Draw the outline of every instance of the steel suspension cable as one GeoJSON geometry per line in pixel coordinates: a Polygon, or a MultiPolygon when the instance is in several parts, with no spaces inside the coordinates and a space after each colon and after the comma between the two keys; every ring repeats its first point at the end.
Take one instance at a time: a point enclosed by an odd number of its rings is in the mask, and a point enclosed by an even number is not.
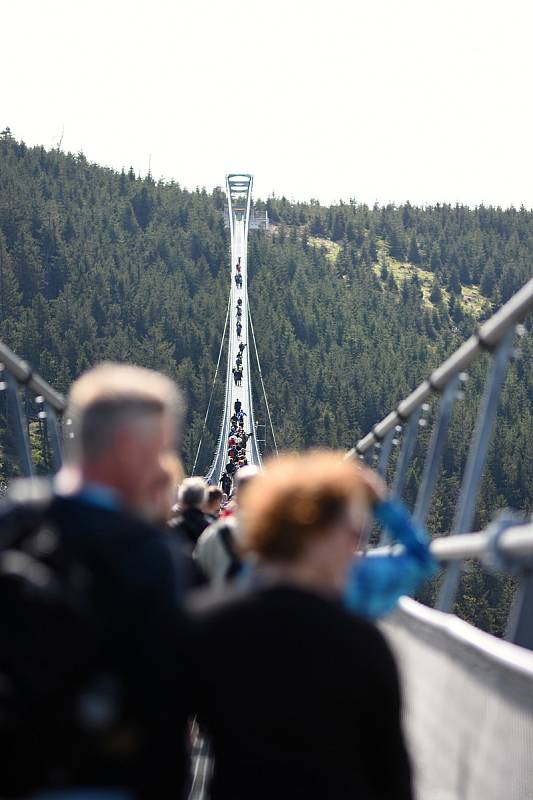
{"type": "Polygon", "coordinates": [[[276,455],[279,455],[278,452],[277,444],[269,406],[264,383],[263,376],[259,359],[254,329],[248,300],[248,316],[256,358],[263,394],[269,422],[276,455]]]}
{"type": "Polygon", "coordinates": [[[210,410],[221,358],[225,339],[228,322],[231,300],[231,291],[230,289],[224,328],[214,377],[212,385],[207,409],[204,420],[199,442],[191,475],[194,475],[204,435],[208,417],[210,410]]]}

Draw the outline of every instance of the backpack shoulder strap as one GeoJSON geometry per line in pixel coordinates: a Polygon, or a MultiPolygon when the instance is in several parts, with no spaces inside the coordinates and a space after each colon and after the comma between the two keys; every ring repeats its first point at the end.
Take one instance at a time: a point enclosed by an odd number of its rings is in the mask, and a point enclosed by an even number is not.
{"type": "Polygon", "coordinates": [[[227,555],[230,561],[230,563],[226,571],[226,577],[229,578],[234,577],[239,571],[241,566],[241,562],[234,548],[232,539],[230,525],[225,524],[220,527],[219,532],[220,540],[227,555]]]}

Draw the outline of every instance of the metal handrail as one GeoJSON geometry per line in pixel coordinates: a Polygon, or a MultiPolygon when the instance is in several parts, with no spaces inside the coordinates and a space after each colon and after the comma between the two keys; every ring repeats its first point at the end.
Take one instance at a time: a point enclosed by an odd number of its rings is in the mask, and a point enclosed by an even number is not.
{"type": "Polygon", "coordinates": [[[503,339],[506,333],[525,318],[533,308],[533,277],[506,303],[488,320],[481,325],[476,333],[462,345],[410,394],[399,403],[396,409],[392,411],[372,428],[372,430],[359,440],[353,449],[349,451],[348,458],[366,453],[374,444],[381,443],[386,436],[396,425],[405,423],[413,413],[428,399],[432,392],[442,392],[453,377],[464,371],[482,350],[493,350],[503,339]]]}
{"type": "Polygon", "coordinates": [[[51,447],[51,462],[55,472],[60,468],[62,461],[62,442],[58,417],[62,416],[68,406],[64,396],[58,392],[39,375],[33,371],[32,367],[25,361],[17,356],[8,346],[0,342],[0,389],[7,394],[7,409],[10,420],[10,426],[14,437],[20,471],[26,478],[34,475],[34,467],[30,442],[28,422],[19,389],[26,388],[33,393],[39,408],[38,417],[43,443],[48,440],[51,447]]]}
{"type": "Polygon", "coordinates": [[[61,415],[66,410],[67,404],[66,398],[62,394],[58,392],[39,375],[35,373],[29,364],[25,360],[21,359],[8,347],[4,344],[0,342],[0,361],[9,372],[14,376],[18,383],[27,387],[37,396],[43,397],[45,402],[54,409],[55,412],[61,415]]]}
{"type": "MultiPolygon", "coordinates": [[[[429,548],[436,560],[444,563],[477,559],[493,555],[494,549],[506,558],[519,560],[533,555],[533,523],[518,525],[511,525],[502,532],[495,546],[489,531],[484,531],[436,537],[430,543],[429,548]]],[[[403,545],[394,545],[374,548],[366,553],[370,557],[395,554],[403,551],[403,545]]]]}
{"type": "MultiPolygon", "coordinates": [[[[510,573],[516,577],[517,587],[508,616],[504,635],[505,639],[533,651],[533,521],[525,522],[516,522],[516,516],[508,516],[504,511],[485,531],[437,537],[430,542],[429,548],[435,559],[446,567],[443,583],[445,587],[450,575],[453,577],[453,584],[448,593],[450,600],[443,609],[443,602],[437,603],[437,608],[446,611],[451,610],[463,561],[479,560],[490,569],[510,573]]],[[[401,543],[389,546],[374,548],[361,555],[371,557],[401,555],[405,550],[401,543]]]]}

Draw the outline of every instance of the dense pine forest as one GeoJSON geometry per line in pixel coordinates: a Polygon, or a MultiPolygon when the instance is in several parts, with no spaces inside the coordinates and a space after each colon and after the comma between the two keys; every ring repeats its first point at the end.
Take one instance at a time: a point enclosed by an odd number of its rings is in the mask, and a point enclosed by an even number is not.
{"type": "MultiPolygon", "coordinates": [[[[249,295],[261,363],[278,441],[286,449],[322,444],[347,449],[469,335],[477,325],[531,277],[533,258],[533,212],[528,210],[440,205],[422,208],[407,204],[369,207],[355,200],[325,208],[316,201],[295,204],[276,196],[255,204],[269,211],[271,230],[251,233],[249,256],[249,295]]],[[[183,455],[186,466],[191,469],[209,397],[225,318],[230,275],[229,240],[223,217],[225,197],[221,189],[188,191],[177,185],[89,164],[84,156],[28,147],[5,130],[0,137],[0,338],[63,392],[83,369],[102,359],[131,361],[165,371],[182,385],[189,402],[183,455]]],[[[497,507],[508,506],[533,510],[533,346],[530,334],[522,340],[519,356],[510,367],[480,499],[477,525],[485,524],[497,507]]],[[[458,481],[483,384],[485,363],[474,366],[463,398],[457,402],[442,473],[428,522],[433,533],[449,529],[458,481]]],[[[508,582],[485,577],[475,568],[466,576],[461,614],[498,633],[511,589],[508,582]]],[[[225,371],[221,370],[197,471],[207,468],[215,447],[225,371]]],[[[0,480],[16,471],[7,429],[0,467],[0,480]]],[[[423,452],[415,454],[407,494],[412,501],[423,452]]],[[[263,401],[257,392],[257,408],[264,414],[263,401]]],[[[8,428],[4,408],[0,424],[8,428]]]]}

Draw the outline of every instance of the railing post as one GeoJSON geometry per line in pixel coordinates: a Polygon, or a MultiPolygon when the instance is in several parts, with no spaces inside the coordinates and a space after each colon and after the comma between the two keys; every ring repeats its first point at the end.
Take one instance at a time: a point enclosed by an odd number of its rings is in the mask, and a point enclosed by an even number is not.
{"type": "Polygon", "coordinates": [[[419,427],[419,422],[422,411],[422,406],[418,406],[411,415],[405,426],[402,444],[391,491],[393,497],[397,499],[401,499],[404,489],[407,476],[407,471],[409,463],[413,454],[419,427]]]}
{"type": "Polygon", "coordinates": [[[505,639],[523,647],[533,650],[533,571],[530,569],[521,576],[519,584],[508,619],[505,634],[505,639]]]}
{"type": "Polygon", "coordinates": [[[8,407],[13,426],[14,437],[19,459],[19,464],[22,474],[26,477],[33,477],[34,471],[27,429],[27,421],[23,410],[17,381],[14,377],[8,370],[4,370],[4,375],[8,399],[8,407]]]}
{"type": "Polygon", "coordinates": [[[393,426],[387,433],[381,443],[381,447],[377,470],[378,474],[383,478],[385,477],[392,447],[393,440],[396,434],[395,428],[393,426]]]}
{"type": "Polygon", "coordinates": [[[446,440],[449,423],[454,402],[456,398],[459,376],[455,374],[450,380],[443,392],[439,406],[438,415],[433,428],[431,439],[424,466],[423,475],[417,498],[413,516],[418,524],[425,525],[431,499],[440,467],[441,458],[446,440]]]}
{"type": "Polygon", "coordinates": [[[52,465],[55,472],[59,471],[62,465],[63,458],[62,453],[62,442],[58,419],[54,409],[46,402],[44,406],[46,414],[46,427],[52,450],[52,465]]]}
{"type": "MultiPolygon", "coordinates": [[[[474,433],[470,445],[468,457],[453,525],[451,533],[464,533],[471,530],[474,520],[477,495],[497,411],[499,398],[506,373],[513,344],[515,330],[513,326],[504,336],[495,353],[491,370],[488,376],[483,397],[479,409],[474,433]]],[[[443,611],[448,611],[452,608],[460,577],[461,563],[452,563],[447,570],[439,594],[436,607],[443,611]]]]}

